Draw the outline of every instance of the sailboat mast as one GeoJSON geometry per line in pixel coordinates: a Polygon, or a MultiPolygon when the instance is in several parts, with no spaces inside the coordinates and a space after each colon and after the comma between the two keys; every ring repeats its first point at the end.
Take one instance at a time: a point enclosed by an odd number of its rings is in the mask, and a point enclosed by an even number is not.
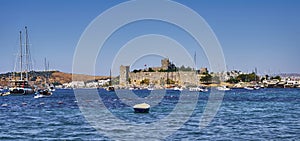
{"type": "Polygon", "coordinates": [[[20,80],[24,79],[23,78],[22,71],[22,60],[23,62],[22,57],[22,33],[20,30],[20,80]]]}
{"type": "Polygon", "coordinates": [[[45,73],[47,71],[47,67],[46,63],[47,65],[46,61],[47,63],[46,58],[44,58],[44,65],[45,69],[44,67],[45,71],[44,69],[45,73]]]}
{"type": "Polygon", "coordinates": [[[197,69],[196,56],[196,50],[194,56],[195,69],[196,71],[197,69]]]}
{"type": "Polygon", "coordinates": [[[109,85],[112,86],[112,81],[111,70],[110,71],[110,78],[109,85]]]}
{"type": "Polygon", "coordinates": [[[28,37],[27,26],[25,26],[25,32],[26,36],[25,43],[25,51],[26,63],[26,67],[25,71],[26,75],[26,81],[28,81],[28,73],[29,69],[28,71],[29,67],[28,68],[29,64],[28,63],[29,59],[28,44],[28,37]]]}

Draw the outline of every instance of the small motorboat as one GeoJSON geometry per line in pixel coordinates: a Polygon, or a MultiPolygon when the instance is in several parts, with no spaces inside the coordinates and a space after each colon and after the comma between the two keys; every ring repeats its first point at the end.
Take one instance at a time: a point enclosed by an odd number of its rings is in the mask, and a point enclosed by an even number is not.
{"type": "Polygon", "coordinates": [[[142,104],[137,104],[133,106],[135,112],[138,113],[148,113],[150,108],[150,105],[146,103],[140,103],[142,104]]]}
{"type": "Polygon", "coordinates": [[[260,86],[247,86],[245,87],[244,88],[244,89],[249,90],[259,90],[260,88],[260,86]]]}
{"type": "Polygon", "coordinates": [[[227,86],[222,86],[215,88],[220,91],[230,91],[231,89],[227,86]]]}
{"type": "Polygon", "coordinates": [[[193,87],[189,88],[189,91],[192,92],[206,92],[209,90],[207,88],[203,87],[193,87]]]}
{"type": "Polygon", "coordinates": [[[48,97],[52,95],[52,92],[47,89],[43,90],[39,90],[34,97],[35,98],[37,98],[48,97]]]}
{"type": "Polygon", "coordinates": [[[248,86],[247,86],[245,87],[244,88],[244,89],[249,90],[254,90],[256,88],[248,86]]]}
{"type": "Polygon", "coordinates": [[[109,86],[109,88],[108,86],[106,90],[109,92],[114,92],[115,90],[116,89],[112,86],[109,86]]]}

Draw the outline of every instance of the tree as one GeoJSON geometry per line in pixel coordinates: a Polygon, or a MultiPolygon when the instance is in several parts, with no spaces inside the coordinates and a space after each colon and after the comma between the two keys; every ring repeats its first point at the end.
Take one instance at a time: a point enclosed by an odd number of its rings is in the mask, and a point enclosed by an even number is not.
{"type": "Polygon", "coordinates": [[[266,80],[269,80],[269,75],[265,75],[266,80]]]}
{"type": "Polygon", "coordinates": [[[210,74],[206,74],[200,78],[200,81],[206,83],[208,83],[212,81],[212,76],[210,74]]]}
{"type": "Polygon", "coordinates": [[[272,79],[276,79],[280,81],[281,81],[281,77],[277,75],[278,76],[272,77],[270,78],[272,79]]]}
{"type": "Polygon", "coordinates": [[[137,70],[136,69],[132,71],[135,73],[139,72],[143,71],[141,69],[137,70]]]}
{"type": "Polygon", "coordinates": [[[229,78],[226,82],[233,84],[240,82],[235,78],[231,76],[230,79],[229,78]]]}
{"type": "Polygon", "coordinates": [[[254,73],[249,73],[251,74],[242,74],[238,75],[236,79],[239,81],[245,82],[258,81],[259,81],[259,77],[254,73]]]}
{"type": "Polygon", "coordinates": [[[155,72],[150,66],[148,69],[148,72],[155,72]]]}
{"type": "Polygon", "coordinates": [[[188,66],[189,67],[185,67],[183,64],[180,68],[177,68],[177,70],[184,71],[192,71],[192,68],[188,66]]]}
{"type": "Polygon", "coordinates": [[[167,84],[175,84],[175,81],[171,79],[167,79],[167,84]]]}
{"type": "Polygon", "coordinates": [[[150,80],[148,79],[144,79],[139,83],[143,85],[145,84],[148,85],[150,84],[150,80]]]}
{"type": "Polygon", "coordinates": [[[213,76],[212,79],[213,82],[217,84],[219,84],[221,81],[219,76],[213,76]]]}
{"type": "Polygon", "coordinates": [[[128,83],[131,84],[131,78],[128,78],[128,83]]]}

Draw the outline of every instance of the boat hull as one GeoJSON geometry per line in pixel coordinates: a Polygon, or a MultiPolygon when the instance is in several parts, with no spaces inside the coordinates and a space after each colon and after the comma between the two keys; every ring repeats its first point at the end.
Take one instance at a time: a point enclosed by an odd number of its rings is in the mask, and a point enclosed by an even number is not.
{"type": "Polygon", "coordinates": [[[151,108],[134,108],[134,112],[137,113],[149,113],[149,109],[151,108]]]}
{"type": "Polygon", "coordinates": [[[143,104],[137,104],[133,106],[134,111],[137,113],[148,113],[150,108],[150,105],[146,103],[141,103],[143,104]]]}
{"type": "Polygon", "coordinates": [[[10,95],[24,95],[33,94],[36,92],[31,88],[13,88],[9,90],[10,95]]]}

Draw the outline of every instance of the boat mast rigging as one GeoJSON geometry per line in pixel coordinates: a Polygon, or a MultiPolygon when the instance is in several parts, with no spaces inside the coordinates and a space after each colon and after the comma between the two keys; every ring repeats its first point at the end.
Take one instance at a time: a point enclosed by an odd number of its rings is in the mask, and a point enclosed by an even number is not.
{"type": "Polygon", "coordinates": [[[22,33],[20,30],[20,80],[23,80],[22,67],[22,63],[23,59],[21,58],[23,58],[22,55],[23,54],[22,51],[22,33]]]}
{"type": "Polygon", "coordinates": [[[25,26],[25,51],[26,63],[25,61],[26,65],[25,71],[26,75],[26,81],[28,81],[28,77],[29,65],[29,57],[28,42],[28,35],[27,26],[25,26]]]}

